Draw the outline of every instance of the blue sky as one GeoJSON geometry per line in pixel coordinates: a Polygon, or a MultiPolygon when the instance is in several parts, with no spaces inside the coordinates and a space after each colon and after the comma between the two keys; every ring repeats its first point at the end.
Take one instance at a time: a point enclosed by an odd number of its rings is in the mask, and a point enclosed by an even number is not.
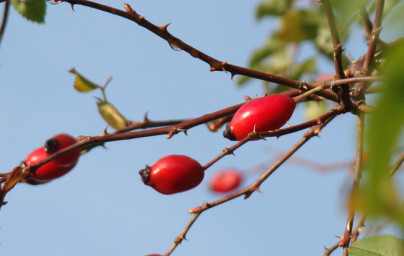
{"type": "MultiPolygon", "coordinates": [[[[103,84],[109,76],[114,76],[107,90],[108,99],[129,119],[140,120],[147,111],[150,119],[161,120],[196,117],[242,102],[246,94],[252,97],[262,95],[263,91],[260,80],[239,89],[225,72],[209,72],[209,66],[183,52],[173,51],[166,42],[130,21],[81,6],[75,6],[74,13],[68,4],[47,5],[46,25],[39,25],[28,22],[11,9],[7,30],[0,48],[0,117],[3,123],[0,127],[2,153],[0,159],[2,172],[8,172],[50,136],[63,132],[75,135],[99,135],[106,125],[98,114],[94,96],[101,96],[98,91],[83,95],[73,89],[74,76],[67,71],[73,67],[99,84],[103,84]]],[[[152,253],[164,253],[191,218],[187,211],[203,202],[217,200],[218,196],[209,192],[206,181],[215,171],[225,167],[235,167],[246,171],[264,162],[269,166],[276,158],[276,150],[285,151],[301,137],[303,132],[279,138],[249,143],[207,170],[205,181],[194,190],[170,196],[162,195],[142,183],[137,171],[168,154],[185,154],[205,164],[233,143],[222,137],[221,132],[211,134],[204,125],[190,130],[187,136],[180,134],[169,140],[162,136],[107,143],[107,149],[98,148],[83,156],[73,171],[63,177],[43,186],[18,185],[7,196],[8,204],[0,211],[0,252],[8,256],[33,255],[133,255],[140,256],[152,253]]],[[[255,193],[249,200],[237,199],[203,213],[173,255],[253,255],[321,255],[324,247],[334,244],[344,228],[346,215],[344,199],[351,183],[347,175],[349,167],[324,174],[292,162],[283,166],[261,186],[262,194],[255,193]]],[[[170,22],[169,31],[187,43],[216,58],[236,65],[245,66],[253,49],[261,45],[267,37],[267,33],[277,25],[274,20],[255,21],[253,15],[258,1],[242,1],[236,4],[232,1],[176,1],[143,1],[129,2],[136,11],[154,24],[163,25],[170,22]]],[[[308,143],[297,155],[321,163],[345,162],[352,160],[355,143],[355,117],[345,113],[327,127],[321,135],[308,143]]],[[[294,124],[304,121],[300,105],[289,123],[294,124]]],[[[352,56],[356,57],[363,44],[352,44],[352,56]]],[[[321,64],[323,72],[332,71],[331,66],[321,64]]],[[[123,1],[113,5],[123,9],[123,1]]],[[[257,177],[253,173],[245,184],[257,177]]]]}

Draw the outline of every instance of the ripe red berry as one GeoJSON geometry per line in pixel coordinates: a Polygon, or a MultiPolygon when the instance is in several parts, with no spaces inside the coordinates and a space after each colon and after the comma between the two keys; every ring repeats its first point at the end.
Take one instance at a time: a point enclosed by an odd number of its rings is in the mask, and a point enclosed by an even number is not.
{"type": "Polygon", "coordinates": [[[223,135],[230,140],[241,140],[248,136],[249,133],[254,131],[263,132],[278,129],[284,125],[289,119],[293,113],[295,108],[295,103],[293,99],[287,96],[276,94],[256,99],[249,102],[244,105],[235,113],[231,122],[227,125],[223,135]]]}
{"type": "MultiPolygon", "coordinates": [[[[40,180],[49,180],[57,178],[65,174],[71,170],[76,164],[80,155],[80,149],[77,149],[59,157],[45,164],[38,168],[35,172],[30,174],[31,177],[40,180]]],[[[24,162],[26,166],[32,165],[46,158],[64,148],[76,143],[75,139],[69,135],[65,134],[59,134],[46,141],[45,146],[36,149],[29,154],[26,158],[24,162]]]]}
{"type": "Polygon", "coordinates": [[[163,194],[173,194],[189,190],[200,184],[204,177],[204,169],[197,161],[187,156],[181,155],[170,155],[160,159],[150,167],[146,164],[146,168],[139,171],[143,182],[157,191],[163,194]]]}
{"type": "Polygon", "coordinates": [[[214,174],[211,178],[209,182],[209,186],[212,191],[219,193],[226,193],[231,191],[239,187],[243,179],[243,174],[239,171],[235,169],[224,169],[214,174]]]}

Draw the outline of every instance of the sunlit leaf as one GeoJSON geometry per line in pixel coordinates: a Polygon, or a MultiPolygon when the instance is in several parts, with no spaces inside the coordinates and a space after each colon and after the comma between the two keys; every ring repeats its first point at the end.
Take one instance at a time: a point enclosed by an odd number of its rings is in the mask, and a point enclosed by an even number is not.
{"type": "Polygon", "coordinates": [[[128,122],[125,117],[121,114],[119,112],[112,104],[106,101],[100,100],[97,103],[98,108],[99,112],[104,120],[112,127],[115,129],[122,129],[126,127],[128,123],[128,122]]]}
{"type": "Polygon", "coordinates": [[[98,88],[102,87],[86,78],[78,72],[73,68],[68,71],[76,75],[74,83],[74,88],[79,91],[82,92],[89,92],[97,88],[98,88]]]}
{"type": "Polygon", "coordinates": [[[395,236],[384,234],[386,235],[380,235],[371,237],[367,237],[360,240],[352,244],[349,249],[349,255],[352,256],[400,256],[404,255],[404,240],[394,237],[395,236]]]}
{"type": "Polygon", "coordinates": [[[258,7],[256,9],[256,19],[260,19],[266,16],[275,15],[283,15],[287,10],[291,9],[294,2],[294,0],[281,0],[283,1],[277,0],[268,0],[260,3],[258,7]]]}
{"type": "Polygon", "coordinates": [[[32,0],[26,1],[14,0],[10,0],[10,2],[13,6],[17,12],[27,19],[27,20],[39,23],[44,23],[45,16],[46,12],[46,4],[45,0],[32,0]]]}

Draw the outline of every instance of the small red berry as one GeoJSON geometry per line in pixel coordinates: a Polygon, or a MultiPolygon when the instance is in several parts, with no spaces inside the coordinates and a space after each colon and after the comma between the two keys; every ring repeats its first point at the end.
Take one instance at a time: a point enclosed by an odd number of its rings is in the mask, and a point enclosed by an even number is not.
{"type": "MultiPolygon", "coordinates": [[[[53,160],[39,167],[35,172],[30,174],[30,177],[40,180],[49,180],[57,178],[65,174],[71,170],[76,164],[80,155],[80,149],[77,149],[53,160]]],[[[45,146],[36,149],[29,154],[26,158],[24,162],[25,165],[28,166],[32,165],[46,158],[60,150],[76,143],[75,139],[69,135],[65,134],[59,134],[46,141],[45,146]]]]}
{"type": "Polygon", "coordinates": [[[170,155],[160,159],[150,167],[146,164],[146,168],[139,171],[143,182],[157,191],[163,194],[173,194],[189,190],[200,184],[204,177],[204,169],[197,161],[187,156],[181,155],[170,155]]]}
{"type": "MultiPolygon", "coordinates": [[[[67,134],[58,134],[46,141],[45,146],[44,146],[47,153],[51,154],[56,152],[62,149],[72,145],[76,143],[77,141],[75,138],[67,134]]],[[[70,164],[75,161],[77,161],[80,155],[81,151],[80,149],[75,150],[63,155],[55,160],[56,161],[60,164],[70,164]]]]}
{"type": "Polygon", "coordinates": [[[209,182],[209,186],[212,191],[219,193],[226,193],[231,191],[239,187],[243,179],[243,174],[239,171],[235,169],[224,169],[214,174],[211,178],[209,182]]]}
{"type": "Polygon", "coordinates": [[[244,105],[235,113],[231,122],[227,125],[223,135],[230,140],[241,140],[248,136],[249,133],[254,131],[259,132],[263,132],[278,129],[284,125],[289,119],[293,113],[295,108],[295,103],[292,98],[284,95],[276,94],[256,99],[249,102],[244,105]]]}

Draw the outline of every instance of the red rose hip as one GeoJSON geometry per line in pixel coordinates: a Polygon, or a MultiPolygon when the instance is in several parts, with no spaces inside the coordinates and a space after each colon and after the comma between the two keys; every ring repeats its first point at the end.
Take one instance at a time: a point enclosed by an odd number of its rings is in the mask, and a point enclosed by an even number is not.
{"type": "MultiPolygon", "coordinates": [[[[61,156],[39,167],[35,172],[30,174],[30,177],[40,180],[51,180],[59,177],[65,174],[71,170],[76,164],[80,155],[80,149],[77,149],[61,156]]],[[[28,166],[32,165],[46,158],[62,149],[67,147],[76,143],[76,139],[70,135],[64,134],[59,134],[46,141],[45,146],[36,149],[29,154],[26,158],[24,162],[25,165],[28,166]]]]}
{"type": "Polygon", "coordinates": [[[230,123],[226,127],[223,136],[231,140],[241,140],[247,137],[249,133],[253,132],[254,130],[258,132],[263,132],[278,129],[284,125],[289,120],[293,113],[295,108],[295,103],[292,98],[284,95],[275,94],[252,100],[241,107],[234,115],[230,123]]]}
{"type": "Polygon", "coordinates": [[[204,177],[204,169],[197,161],[187,156],[181,155],[170,155],[160,159],[154,164],[151,167],[146,165],[146,168],[139,171],[143,182],[157,191],[163,194],[172,194],[186,191],[191,189],[200,184],[204,177]]]}
{"type": "Polygon", "coordinates": [[[231,191],[239,187],[243,179],[243,174],[239,171],[235,169],[224,169],[214,174],[211,178],[209,182],[209,186],[210,188],[213,192],[222,193],[226,193],[231,191]]]}

